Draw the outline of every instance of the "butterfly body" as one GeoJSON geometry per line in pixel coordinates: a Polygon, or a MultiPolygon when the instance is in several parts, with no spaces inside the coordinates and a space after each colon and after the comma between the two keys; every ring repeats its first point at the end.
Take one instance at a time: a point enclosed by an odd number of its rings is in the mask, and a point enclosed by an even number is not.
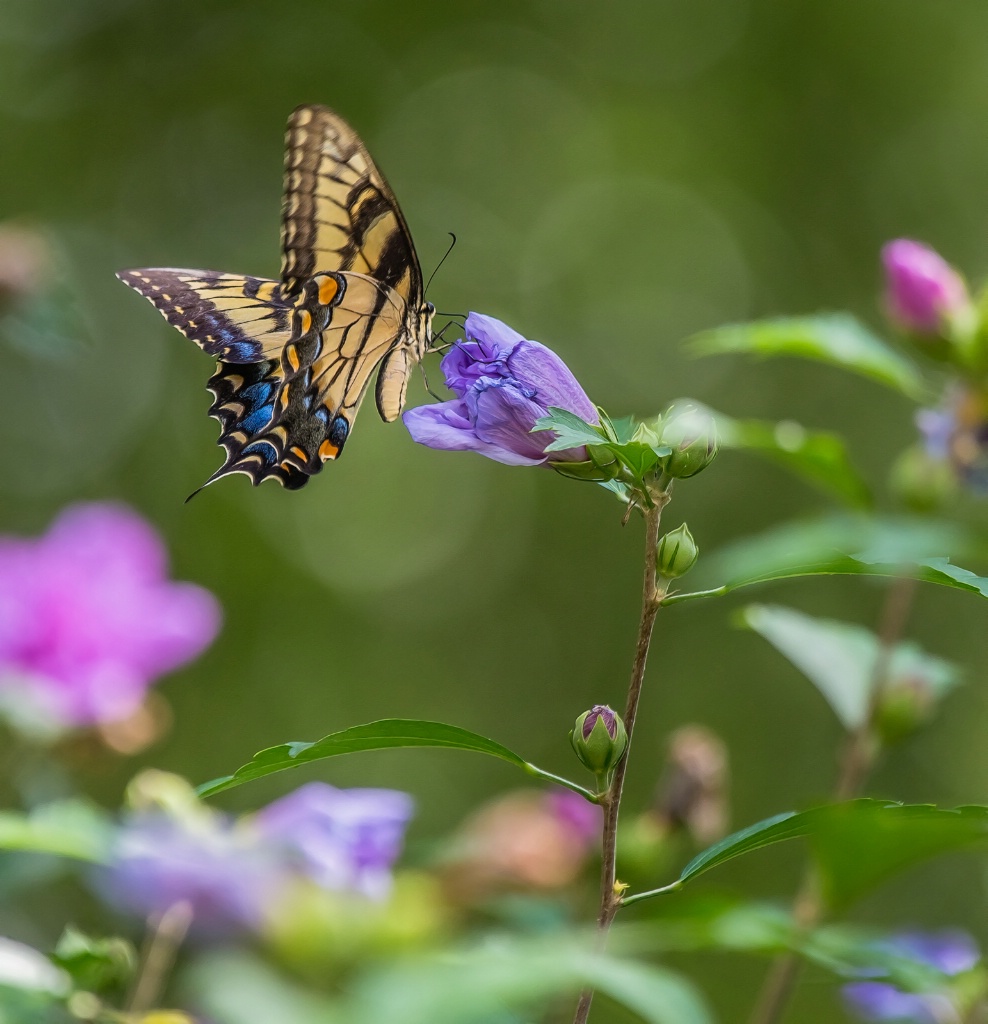
{"type": "Polygon", "coordinates": [[[376,395],[379,414],[390,423],[402,412],[409,373],[431,348],[434,307],[424,300],[421,270],[406,222],[390,188],[355,132],[340,116],[322,106],[302,106],[290,116],[287,135],[282,225],[282,269],[280,281],[201,270],[150,268],[121,271],[117,277],[150,300],[169,322],[219,362],[207,386],[215,398],[209,411],[221,424],[220,442],[227,460],[205,483],[239,471],[256,484],[270,477],[295,490],[341,453],[374,372],[379,367],[376,395]]]}

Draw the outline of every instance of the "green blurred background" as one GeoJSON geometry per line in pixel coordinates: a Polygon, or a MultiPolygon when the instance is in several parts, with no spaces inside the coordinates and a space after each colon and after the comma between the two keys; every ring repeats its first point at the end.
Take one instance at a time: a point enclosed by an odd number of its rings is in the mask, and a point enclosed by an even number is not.
{"type": "MultiPolygon", "coordinates": [[[[84,326],[45,346],[15,333],[3,338],[0,528],[36,532],[69,500],[128,500],[165,531],[179,576],[211,587],[226,608],[225,631],[203,660],[162,684],[176,717],[171,734],[138,760],[95,756],[80,763],[88,790],[112,806],[141,762],[200,780],[227,772],[261,747],[387,716],[438,718],[494,736],[553,771],[577,771],[565,736],[575,716],[593,702],[622,703],[638,614],[641,530],[603,490],[469,456],[426,451],[367,407],[344,457],[297,495],[234,478],[182,502],[221,461],[204,385],[212,363],[112,277],[119,267],[163,265],[276,275],[283,125],[299,102],[329,103],[355,124],[397,191],[428,276],[455,232],[460,240],[429,292],[440,310],[489,312],[561,353],[594,399],[614,414],[651,414],[685,394],[732,414],[784,417],[846,433],[855,462],[882,487],[889,463],[913,435],[910,405],[877,387],[812,364],[686,359],[679,342],[698,329],[763,315],[849,308],[880,329],[878,248],[900,234],[927,240],[977,280],[988,266],[988,6],[981,0],[646,0],[417,3],[229,0],[4,0],[0,7],[0,217],[45,226],[58,241],[84,326]]],[[[695,720],[716,729],[730,744],[734,825],[823,798],[833,786],[839,729],[821,697],[759,639],[730,626],[730,601],[678,607],[661,613],[626,798],[632,811],[648,803],[672,727],[695,720]]],[[[888,758],[869,786],[874,795],[951,804],[988,800],[983,676],[988,653],[984,608],[969,596],[926,588],[917,601],[911,631],[933,651],[969,665],[968,685],[951,697],[934,726],[888,758]]],[[[731,452],[677,493],[666,522],[687,520],[702,550],[826,505],[826,499],[772,467],[731,452]]],[[[348,759],[311,773],[339,785],[403,786],[419,800],[413,842],[441,835],[483,799],[519,782],[505,765],[451,753],[399,752],[348,759]]],[[[859,920],[893,925],[962,923],[985,940],[983,866],[954,857],[890,884],[856,911],[859,920]]],[[[757,597],[874,626],[883,588],[852,578],[783,584],[757,597]]],[[[743,1018],[764,972],[759,961],[708,957],[684,960],[726,1022],[743,1018]]],[[[803,853],[793,846],[746,859],[714,880],[754,895],[786,898],[797,885],[803,853]]],[[[809,1024],[840,1018],[831,983],[810,972],[791,1017],[809,1024]]],[[[231,794],[227,807],[253,808],[301,779],[278,777],[231,794]]],[[[594,1020],[625,1020],[602,1003],[594,1020]]],[[[428,400],[417,377],[410,402],[428,400]]]]}

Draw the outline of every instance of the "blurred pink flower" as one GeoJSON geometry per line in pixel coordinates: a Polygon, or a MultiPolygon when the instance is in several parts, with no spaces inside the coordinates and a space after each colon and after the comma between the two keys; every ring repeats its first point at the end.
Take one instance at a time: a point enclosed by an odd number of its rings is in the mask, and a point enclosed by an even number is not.
{"type": "Polygon", "coordinates": [[[969,304],[967,289],[961,276],[934,250],[918,242],[907,239],[896,239],[883,246],[882,255],[886,278],[886,302],[892,318],[903,328],[921,335],[932,335],[939,331],[945,318],[957,313],[969,304]]]}
{"type": "Polygon", "coordinates": [[[166,548],[152,526],[125,505],[87,502],[66,508],[40,538],[0,537],[0,699],[51,726],[64,728],[120,719],[134,712],[156,679],[198,656],[217,635],[221,609],[212,594],[198,586],[168,580],[166,548]]]}

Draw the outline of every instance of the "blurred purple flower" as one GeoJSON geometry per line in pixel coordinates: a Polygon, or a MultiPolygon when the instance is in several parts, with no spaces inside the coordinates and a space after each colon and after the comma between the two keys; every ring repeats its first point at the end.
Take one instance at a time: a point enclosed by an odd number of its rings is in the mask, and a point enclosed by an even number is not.
{"type": "MultiPolygon", "coordinates": [[[[444,451],[473,451],[508,465],[535,466],[549,461],[544,449],[554,439],[551,431],[530,432],[536,421],[547,414],[549,406],[565,409],[596,425],[599,414],[569,369],[554,352],[537,342],[529,341],[496,318],[470,312],[465,324],[467,340],[456,344],[440,363],[449,389],[457,396],[453,400],[408,410],[402,419],[416,442],[444,451]]],[[[586,461],[587,455],[585,447],[550,453],[553,461],[586,461]]]]}
{"type": "Polygon", "coordinates": [[[257,927],[264,919],[264,910],[276,896],[285,875],[277,860],[250,829],[237,828],[228,818],[209,813],[183,819],[162,811],[134,813],[119,830],[109,869],[99,878],[99,887],[112,903],[143,915],[159,914],[182,902],[189,904],[194,927],[199,930],[216,931],[257,927]]]}
{"type": "Polygon", "coordinates": [[[168,581],[165,545],[150,525],[124,505],[93,503],[71,506],[61,513],[45,535],[38,538],[0,537],[0,695],[31,708],[35,716],[60,727],[85,725],[124,718],[139,706],[147,689],[161,676],[199,655],[217,635],[221,612],[213,595],[196,585],[168,581]]]}
{"type": "MultiPolygon", "coordinates": [[[[842,990],[845,1002],[850,1010],[866,1021],[895,1021],[901,1024],[938,1024],[956,1017],[949,996],[943,992],[911,993],[903,991],[888,982],[862,981],[845,985],[842,990]]],[[[957,975],[973,968],[980,961],[980,952],[969,935],[956,929],[932,933],[909,932],[892,937],[884,946],[889,950],[935,968],[948,976],[957,975]]]]}
{"type": "Polygon", "coordinates": [[[411,797],[398,791],[367,789],[341,790],[319,782],[305,785],[250,818],[235,820],[200,805],[188,783],[175,776],[154,771],[142,773],[128,788],[129,798],[140,807],[126,818],[116,834],[110,864],[95,879],[99,891],[111,903],[146,916],[162,913],[179,904],[186,904],[196,931],[220,935],[238,929],[261,929],[277,914],[293,885],[303,878],[327,889],[353,891],[374,898],[386,896],[391,882],[391,869],[401,849],[404,830],[412,811],[411,797]]]}
{"type": "Polygon", "coordinates": [[[941,329],[944,318],[957,312],[969,304],[967,289],[960,275],[934,250],[918,242],[906,239],[897,239],[885,245],[882,254],[886,277],[886,297],[890,315],[905,329],[920,334],[936,334],[941,329]]]}
{"type": "Polygon", "coordinates": [[[956,382],[946,391],[940,408],[919,409],[915,416],[915,423],[922,437],[924,451],[932,459],[950,464],[958,480],[964,483],[972,492],[982,495],[988,493],[988,400],[983,393],[956,382]]]}
{"type": "Polygon", "coordinates": [[[941,461],[948,460],[951,456],[951,440],[958,427],[956,415],[950,409],[938,409],[922,408],[915,413],[915,424],[923,438],[923,447],[931,458],[941,461]]]}
{"type": "Polygon", "coordinates": [[[391,868],[401,851],[405,828],[413,812],[413,801],[406,793],[383,789],[338,789],[325,783],[313,782],[272,803],[257,815],[255,822],[261,834],[289,853],[302,871],[323,887],[336,890],[353,890],[372,898],[387,896],[391,882],[391,868]]]}

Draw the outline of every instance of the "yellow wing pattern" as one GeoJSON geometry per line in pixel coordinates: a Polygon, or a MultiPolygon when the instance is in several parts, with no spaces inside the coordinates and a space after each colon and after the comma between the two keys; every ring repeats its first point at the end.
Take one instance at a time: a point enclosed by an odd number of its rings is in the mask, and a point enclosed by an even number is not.
{"type": "Polygon", "coordinates": [[[301,106],[291,114],[286,135],[286,156],[282,230],[282,280],[288,294],[298,292],[305,280],[322,271],[352,271],[368,275],[394,289],[413,310],[422,305],[422,276],[410,233],[391,188],[352,127],[336,113],[323,106],[301,106]]]}

